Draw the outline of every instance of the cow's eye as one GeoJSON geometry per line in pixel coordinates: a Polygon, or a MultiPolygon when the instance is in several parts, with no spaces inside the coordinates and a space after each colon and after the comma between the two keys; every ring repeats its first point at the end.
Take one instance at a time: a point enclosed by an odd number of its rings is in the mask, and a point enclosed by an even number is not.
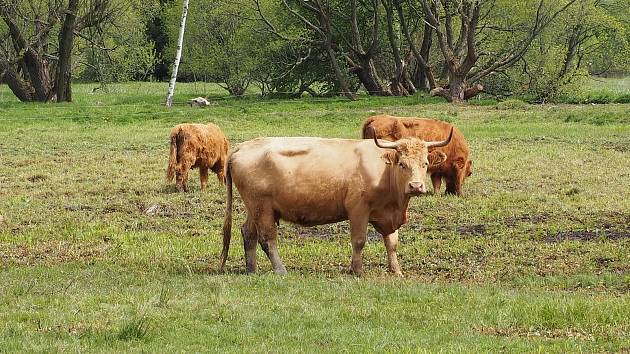
{"type": "Polygon", "coordinates": [[[428,163],[426,162],[425,161],[422,165],[423,168],[427,168],[428,167],[428,163]]]}
{"type": "Polygon", "coordinates": [[[405,164],[401,162],[400,163],[399,161],[398,166],[402,169],[406,168],[405,164]]]}

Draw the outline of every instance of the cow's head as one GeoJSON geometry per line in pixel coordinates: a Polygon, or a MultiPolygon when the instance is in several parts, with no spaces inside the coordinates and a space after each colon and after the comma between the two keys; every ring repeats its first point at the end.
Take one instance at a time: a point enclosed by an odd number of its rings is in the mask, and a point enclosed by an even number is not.
{"type": "Polygon", "coordinates": [[[434,165],[438,165],[444,162],[447,157],[443,152],[433,151],[429,152],[429,149],[445,146],[450,142],[453,133],[453,129],[451,129],[449,136],[445,141],[430,141],[426,142],[413,137],[401,139],[395,142],[383,141],[376,140],[376,134],[374,131],[374,140],[376,145],[381,148],[390,149],[395,150],[382,156],[387,164],[391,164],[394,169],[395,183],[403,189],[406,195],[415,196],[426,192],[425,178],[429,164],[434,165]]]}
{"type": "Polygon", "coordinates": [[[468,177],[472,175],[472,160],[468,160],[466,166],[465,176],[468,177]]]}

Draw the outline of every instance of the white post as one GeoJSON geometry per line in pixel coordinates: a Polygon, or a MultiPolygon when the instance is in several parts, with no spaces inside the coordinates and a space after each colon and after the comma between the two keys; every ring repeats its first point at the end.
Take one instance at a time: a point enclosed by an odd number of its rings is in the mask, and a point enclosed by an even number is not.
{"type": "Polygon", "coordinates": [[[180,28],[179,30],[178,43],[175,59],[173,67],[171,79],[169,85],[166,103],[167,108],[172,106],[173,97],[176,81],[179,63],[180,61],[183,44],[183,39],[185,30],[186,16],[187,18],[189,0],[183,0],[183,9],[180,28]]]}

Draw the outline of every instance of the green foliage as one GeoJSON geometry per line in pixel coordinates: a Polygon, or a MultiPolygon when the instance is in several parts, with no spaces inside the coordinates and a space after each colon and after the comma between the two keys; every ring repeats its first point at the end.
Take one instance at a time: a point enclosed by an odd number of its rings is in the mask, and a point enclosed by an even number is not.
{"type": "Polygon", "coordinates": [[[528,103],[518,99],[511,98],[504,101],[499,102],[496,106],[497,109],[502,110],[519,110],[526,109],[529,107],[528,103]]]}
{"type": "MultiPolygon", "coordinates": [[[[247,5],[242,1],[229,1],[203,0],[190,2],[182,56],[182,62],[179,69],[181,76],[196,80],[201,79],[222,84],[225,89],[232,94],[238,96],[244,94],[251,81],[255,79],[256,69],[255,65],[256,61],[255,49],[265,42],[256,40],[256,23],[248,18],[254,17],[251,4],[247,5]]],[[[172,2],[166,11],[166,22],[169,38],[168,45],[165,52],[168,58],[173,58],[176,47],[182,8],[182,0],[172,2]]]]}
{"type": "Polygon", "coordinates": [[[84,64],[76,69],[73,74],[79,81],[90,82],[96,81],[104,83],[117,82],[123,82],[133,80],[147,80],[153,72],[157,59],[153,42],[148,40],[145,29],[151,18],[159,12],[159,3],[155,0],[144,1],[136,0],[125,0],[123,6],[126,10],[109,22],[102,24],[102,34],[97,42],[81,38],[77,38],[76,44],[79,49],[79,61],[84,64]]]}
{"type": "MultiPolygon", "coordinates": [[[[502,75],[496,75],[486,78],[484,84],[489,90],[500,94],[521,96],[532,102],[561,101],[570,101],[585,94],[584,89],[591,73],[606,71],[624,71],[630,67],[630,32],[624,19],[630,17],[630,7],[627,0],[619,0],[600,2],[589,0],[576,2],[558,17],[534,42],[521,61],[502,75]],[[574,51],[569,50],[573,42],[575,46],[574,51]]],[[[577,101],[588,103],[607,103],[615,101],[606,95],[577,101]]],[[[510,16],[523,16],[518,11],[510,16]]],[[[501,38],[492,36],[492,40],[501,38]]]]}

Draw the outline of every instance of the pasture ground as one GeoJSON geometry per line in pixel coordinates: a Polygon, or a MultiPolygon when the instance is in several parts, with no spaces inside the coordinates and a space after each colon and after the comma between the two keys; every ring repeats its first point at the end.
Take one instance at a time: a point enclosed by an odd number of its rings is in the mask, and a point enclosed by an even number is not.
{"type": "Polygon", "coordinates": [[[162,108],[166,84],[134,83],[110,86],[110,92],[91,92],[94,85],[75,85],[74,104],[23,104],[15,101],[5,86],[0,87],[0,352],[45,351],[152,352],[197,351],[262,352],[309,351],[398,351],[529,352],[630,351],[630,104],[587,105],[529,105],[519,101],[476,101],[456,107],[428,97],[339,99],[262,100],[257,98],[227,99],[209,84],[177,84],[176,99],[180,103],[171,109],[162,108]],[[279,252],[290,274],[285,277],[274,276],[263,253],[259,252],[259,273],[246,276],[238,228],[244,216],[240,198],[236,197],[233,241],[226,274],[216,274],[225,194],[214,176],[208,191],[200,192],[197,171],[190,174],[191,193],[183,194],[164,182],[170,128],[177,123],[212,121],[221,127],[233,144],[260,136],[294,135],[357,138],[362,120],[374,113],[432,117],[455,123],[465,134],[473,151],[474,173],[465,186],[465,198],[431,195],[413,199],[407,224],[401,230],[400,259],[404,280],[387,275],[385,251],[379,236],[371,230],[364,254],[365,277],[358,279],[347,273],[351,250],[347,223],[305,229],[281,222],[279,252]],[[214,104],[206,109],[192,109],[183,102],[207,91],[214,104]]]}

